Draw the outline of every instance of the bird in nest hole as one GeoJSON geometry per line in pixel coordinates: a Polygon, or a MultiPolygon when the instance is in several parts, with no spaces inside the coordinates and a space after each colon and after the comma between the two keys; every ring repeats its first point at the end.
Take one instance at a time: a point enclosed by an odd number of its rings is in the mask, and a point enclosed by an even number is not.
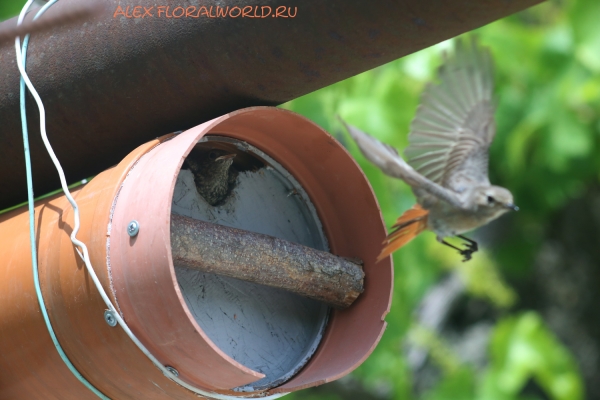
{"type": "Polygon", "coordinates": [[[235,154],[221,149],[195,149],[190,154],[185,161],[184,167],[186,167],[192,172],[197,192],[212,206],[216,206],[222,204],[230,194],[234,187],[238,173],[236,169],[232,165],[235,154]]]}

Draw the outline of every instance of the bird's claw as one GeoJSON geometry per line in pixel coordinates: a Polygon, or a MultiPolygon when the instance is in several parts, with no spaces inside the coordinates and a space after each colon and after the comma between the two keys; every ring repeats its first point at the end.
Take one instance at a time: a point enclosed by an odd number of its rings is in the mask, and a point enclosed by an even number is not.
{"type": "Polygon", "coordinates": [[[470,248],[467,248],[458,252],[465,258],[461,261],[464,262],[468,261],[472,259],[472,254],[477,250],[473,250],[470,248]]]}
{"type": "Polygon", "coordinates": [[[469,243],[465,243],[466,247],[465,249],[459,251],[460,254],[464,256],[463,262],[465,262],[469,260],[471,260],[472,256],[473,253],[478,251],[478,246],[476,242],[467,242],[469,243]]]}
{"type": "Polygon", "coordinates": [[[461,237],[462,238],[467,240],[464,244],[465,244],[466,248],[462,250],[459,250],[459,253],[464,256],[463,262],[465,262],[471,259],[473,253],[478,251],[478,245],[475,241],[461,237]]]}
{"type": "Polygon", "coordinates": [[[478,246],[477,242],[473,241],[471,242],[467,242],[465,243],[466,247],[465,251],[466,250],[472,251],[470,252],[472,253],[477,252],[478,250],[478,246]]]}
{"type": "Polygon", "coordinates": [[[442,239],[438,238],[441,242],[441,243],[454,249],[458,251],[460,255],[464,256],[463,263],[471,259],[473,253],[478,251],[478,244],[474,241],[463,236],[456,235],[465,241],[465,248],[461,249],[455,246],[450,244],[442,239]]]}

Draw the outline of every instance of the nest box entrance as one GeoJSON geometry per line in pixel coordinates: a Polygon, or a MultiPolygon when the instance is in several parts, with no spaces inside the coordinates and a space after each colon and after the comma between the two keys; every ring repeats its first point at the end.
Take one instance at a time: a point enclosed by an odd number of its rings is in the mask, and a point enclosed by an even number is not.
{"type": "MultiPolygon", "coordinates": [[[[229,356],[244,365],[265,375],[263,379],[235,389],[241,391],[263,390],[282,384],[307,363],[321,341],[329,313],[329,307],[324,303],[287,291],[212,273],[181,267],[175,262],[175,272],[184,299],[196,321],[213,343],[229,356]]],[[[231,192],[220,205],[211,206],[197,190],[191,169],[183,169],[179,172],[173,196],[172,213],[208,222],[272,236],[320,250],[329,251],[327,240],[315,208],[305,191],[292,175],[268,155],[246,142],[221,136],[205,136],[189,154],[203,150],[207,153],[214,149],[235,155],[231,170],[237,175],[231,192]]]]}
{"type": "MultiPolygon", "coordinates": [[[[180,134],[169,135],[138,147],[116,166],[104,172],[73,192],[82,214],[79,236],[88,246],[92,266],[123,320],[146,349],[187,387],[166,377],[118,326],[108,324],[104,317],[106,306],[87,273],[70,240],[72,211],[64,195],[37,202],[36,211],[41,286],[56,336],[75,367],[95,387],[110,398],[179,399],[215,398],[222,399],[277,395],[328,382],[348,374],[368,357],[383,334],[392,291],[391,259],[374,264],[386,231],[373,193],[362,171],[342,146],[318,126],[296,114],[276,108],[260,107],[241,110],[205,123],[180,134]],[[190,157],[212,150],[232,168],[234,179],[225,178],[225,191],[198,189],[200,180],[190,157]]],[[[48,335],[40,335],[46,328],[36,300],[29,261],[27,208],[20,209],[0,217],[0,235],[7,243],[0,250],[4,280],[0,280],[0,300],[6,303],[0,325],[3,380],[0,390],[1,398],[41,398],[51,393],[58,398],[87,398],[93,395],[65,367],[48,335]]]]}

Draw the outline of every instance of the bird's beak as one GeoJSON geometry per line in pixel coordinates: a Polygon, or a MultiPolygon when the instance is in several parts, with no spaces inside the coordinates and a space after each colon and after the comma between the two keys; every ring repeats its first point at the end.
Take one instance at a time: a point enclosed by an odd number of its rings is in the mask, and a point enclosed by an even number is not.
{"type": "Polygon", "coordinates": [[[514,204],[510,203],[506,203],[508,204],[505,204],[505,207],[513,211],[519,211],[519,207],[514,204]]]}
{"type": "Polygon", "coordinates": [[[235,154],[228,154],[219,157],[214,160],[216,161],[225,160],[233,158],[237,155],[235,154]]]}

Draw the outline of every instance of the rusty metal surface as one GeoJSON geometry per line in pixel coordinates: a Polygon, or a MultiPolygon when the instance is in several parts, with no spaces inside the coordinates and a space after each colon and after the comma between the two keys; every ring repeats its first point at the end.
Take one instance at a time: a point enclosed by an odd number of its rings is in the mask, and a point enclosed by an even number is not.
{"type": "MultiPolygon", "coordinates": [[[[62,13],[51,18],[47,18],[42,17],[34,21],[30,19],[25,20],[26,22],[17,27],[16,23],[11,26],[11,23],[2,24],[0,31],[0,46],[7,42],[14,44],[15,37],[19,35],[24,36],[27,34],[35,34],[47,31],[53,28],[78,23],[91,23],[95,22],[95,18],[101,15],[104,10],[99,1],[92,3],[84,3],[75,5],[62,13]]],[[[37,14],[36,9],[30,16],[37,14]]]]}
{"type": "MultiPolygon", "coordinates": [[[[70,181],[88,177],[116,163],[137,145],[168,132],[185,129],[231,111],[247,106],[279,104],[488,23],[537,3],[539,0],[510,1],[504,0],[439,2],[434,0],[381,1],[343,0],[290,2],[283,0],[236,0],[227,2],[228,7],[243,6],[298,7],[294,18],[167,18],[164,11],[159,18],[156,6],[200,6],[204,3],[212,15],[216,14],[215,2],[166,0],[159,3],[147,0],[61,0],[44,14],[48,19],[63,13],[73,4],[103,1],[109,13],[99,22],[67,27],[32,36],[29,48],[28,71],[46,105],[49,137],[70,181]],[[113,17],[118,4],[132,17],[135,6],[153,7],[153,17],[136,18],[113,17]]],[[[5,189],[0,194],[0,210],[27,199],[19,115],[18,75],[13,45],[6,43],[0,47],[0,183],[5,189]]],[[[35,191],[39,194],[58,188],[58,180],[39,138],[36,106],[30,97],[28,105],[35,191]]],[[[14,24],[14,20],[1,24],[14,24]]]]}
{"type": "Polygon", "coordinates": [[[174,264],[184,267],[227,276],[268,286],[284,289],[343,309],[349,307],[363,291],[364,273],[360,265],[335,255],[271,236],[223,226],[173,214],[171,214],[171,250],[174,264]]]}

